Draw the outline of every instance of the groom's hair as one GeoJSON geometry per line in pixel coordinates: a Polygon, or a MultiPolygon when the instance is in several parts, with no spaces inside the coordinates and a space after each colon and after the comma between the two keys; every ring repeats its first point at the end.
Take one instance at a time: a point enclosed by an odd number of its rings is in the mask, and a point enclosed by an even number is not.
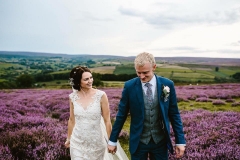
{"type": "Polygon", "coordinates": [[[149,62],[153,66],[156,64],[154,56],[152,54],[145,52],[138,54],[136,57],[134,62],[135,66],[143,66],[147,63],[149,62]]]}

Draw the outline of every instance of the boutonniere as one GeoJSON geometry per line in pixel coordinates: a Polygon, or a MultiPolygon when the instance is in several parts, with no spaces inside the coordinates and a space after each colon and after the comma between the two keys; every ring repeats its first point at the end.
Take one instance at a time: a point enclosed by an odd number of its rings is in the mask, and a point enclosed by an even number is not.
{"type": "Polygon", "coordinates": [[[164,102],[166,102],[168,99],[170,92],[170,88],[167,86],[162,85],[162,97],[164,98],[164,102]]]}

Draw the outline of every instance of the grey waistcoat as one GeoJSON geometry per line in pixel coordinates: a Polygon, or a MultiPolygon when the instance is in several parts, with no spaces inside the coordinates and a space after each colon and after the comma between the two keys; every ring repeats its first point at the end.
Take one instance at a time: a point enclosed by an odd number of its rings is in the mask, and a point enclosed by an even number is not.
{"type": "Polygon", "coordinates": [[[145,144],[148,144],[151,138],[151,136],[156,144],[160,142],[164,137],[164,132],[162,128],[162,120],[160,117],[160,110],[157,95],[157,89],[155,89],[154,97],[152,105],[148,104],[146,95],[147,94],[143,93],[145,108],[144,124],[142,133],[140,139],[141,142],[145,144]]]}

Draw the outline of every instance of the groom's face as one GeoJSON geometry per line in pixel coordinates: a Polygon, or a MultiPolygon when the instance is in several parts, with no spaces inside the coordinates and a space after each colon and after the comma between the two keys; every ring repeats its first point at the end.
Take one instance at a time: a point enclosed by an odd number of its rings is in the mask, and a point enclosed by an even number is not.
{"type": "Polygon", "coordinates": [[[146,63],[142,66],[135,65],[135,69],[137,74],[141,81],[141,82],[146,83],[144,82],[149,82],[152,78],[154,75],[154,70],[156,69],[156,65],[153,65],[148,62],[146,63]]]}

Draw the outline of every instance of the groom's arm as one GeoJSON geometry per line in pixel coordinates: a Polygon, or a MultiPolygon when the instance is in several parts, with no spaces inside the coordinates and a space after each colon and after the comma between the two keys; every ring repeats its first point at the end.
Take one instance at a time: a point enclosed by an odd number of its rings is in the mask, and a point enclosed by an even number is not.
{"type": "Polygon", "coordinates": [[[185,149],[186,144],[184,136],[183,127],[182,121],[180,115],[177,102],[177,98],[175,89],[174,84],[175,83],[171,82],[170,87],[170,99],[169,106],[169,119],[171,123],[174,132],[175,140],[175,144],[176,142],[175,148],[176,158],[180,158],[183,156],[185,149]]]}
{"type": "Polygon", "coordinates": [[[122,93],[122,97],[119,104],[118,109],[118,111],[115,122],[114,123],[112,130],[112,132],[109,139],[110,143],[112,142],[116,143],[117,141],[118,136],[123,126],[128,114],[129,110],[129,102],[128,87],[126,87],[126,83],[125,83],[122,93]]]}
{"type": "Polygon", "coordinates": [[[125,83],[122,93],[122,97],[119,104],[118,108],[118,112],[112,130],[108,143],[108,152],[114,154],[116,153],[117,149],[117,139],[120,132],[127,117],[129,110],[128,93],[127,88],[125,83]]]}
{"type": "Polygon", "coordinates": [[[182,121],[180,115],[177,103],[177,98],[173,82],[171,82],[170,89],[170,96],[169,101],[170,99],[169,106],[169,119],[171,123],[174,133],[176,146],[185,146],[186,144],[184,136],[183,127],[182,121]]]}

